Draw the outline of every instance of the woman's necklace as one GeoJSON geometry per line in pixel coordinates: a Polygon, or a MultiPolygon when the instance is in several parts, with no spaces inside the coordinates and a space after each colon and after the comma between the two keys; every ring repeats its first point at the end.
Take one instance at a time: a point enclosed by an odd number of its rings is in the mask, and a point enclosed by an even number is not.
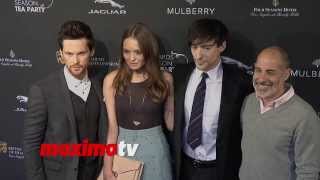
{"type": "MultiPolygon", "coordinates": [[[[129,93],[129,104],[131,109],[133,113],[132,121],[135,126],[138,126],[142,123],[139,121],[135,120],[135,116],[137,115],[137,109],[141,107],[144,104],[146,96],[146,92],[143,92],[145,93],[141,96],[141,102],[139,105],[139,101],[140,97],[139,99],[138,97],[137,104],[134,105],[132,100],[133,98],[131,97],[135,96],[130,90],[129,93]]],[[[141,78],[144,79],[144,81],[141,82],[144,82],[145,80],[147,78],[145,73],[142,73],[142,77],[138,78],[141,80],[141,78]]],[[[136,77],[137,79],[137,76],[136,77]]]]}
{"type": "Polygon", "coordinates": [[[133,113],[133,121],[132,121],[135,126],[139,126],[141,123],[141,122],[134,119],[134,117],[137,113],[137,109],[144,104],[146,96],[146,93],[144,93],[141,99],[141,103],[139,104],[138,105],[139,101],[139,97],[136,105],[133,104],[131,91],[130,90],[129,97],[129,104],[131,109],[133,113]]]}

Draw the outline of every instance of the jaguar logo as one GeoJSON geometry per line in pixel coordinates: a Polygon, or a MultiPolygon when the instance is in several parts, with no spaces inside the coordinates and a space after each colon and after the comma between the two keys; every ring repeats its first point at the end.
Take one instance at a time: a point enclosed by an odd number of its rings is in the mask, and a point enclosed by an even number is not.
{"type": "Polygon", "coordinates": [[[27,109],[28,97],[21,95],[17,95],[16,98],[17,102],[16,105],[16,109],[15,107],[14,111],[19,112],[27,112],[27,109]]]}
{"type": "Polygon", "coordinates": [[[28,97],[20,95],[16,96],[16,98],[19,103],[27,103],[28,101],[28,97]]]}
{"type": "Polygon", "coordinates": [[[112,0],[95,0],[94,3],[95,3],[110,4],[112,7],[121,9],[125,7],[125,6],[118,3],[112,0]]]}

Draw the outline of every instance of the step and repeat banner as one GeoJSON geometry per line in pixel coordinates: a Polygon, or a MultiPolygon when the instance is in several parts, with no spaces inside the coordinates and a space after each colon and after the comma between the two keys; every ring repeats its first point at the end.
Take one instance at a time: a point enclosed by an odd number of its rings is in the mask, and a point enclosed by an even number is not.
{"type": "Polygon", "coordinates": [[[56,51],[58,50],[56,37],[61,24],[67,20],[75,19],[83,21],[90,25],[96,38],[96,52],[91,62],[91,73],[102,78],[109,71],[117,67],[120,53],[120,42],[123,31],[128,25],[138,22],[142,22],[148,25],[158,36],[161,42],[161,51],[160,60],[163,68],[172,72],[178,63],[188,63],[193,61],[187,45],[186,36],[187,29],[194,20],[201,18],[217,18],[224,22],[232,33],[224,55],[242,63],[242,65],[251,66],[258,51],[267,46],[274,45],[280,46],[287,50],[292,63],[293,72],[291,80],[297,93],[310,103],[319,114],[320,110],[320,24],[317,19],[320,15],[320,0],[314,0],[209,0],[72,0],[1,0],[0,5],[0,133],[0,180],[24,180],[22,139],[23,129],[23,121],[25,114],[28,110],[26,105],[28,101],[28,90],[31,84],[63,66],[57,63],[56,51]]]}

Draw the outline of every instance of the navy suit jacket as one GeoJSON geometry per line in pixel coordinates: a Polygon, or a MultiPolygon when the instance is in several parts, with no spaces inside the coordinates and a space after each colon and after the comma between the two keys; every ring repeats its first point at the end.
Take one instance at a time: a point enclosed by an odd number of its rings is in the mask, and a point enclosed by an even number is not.
{"type": "MultiPolygon", "coordinates": [[[[220,110],[219,114],[216,145],[217,159],[217,166],[218,180],[238,180],[239,178],[238,174],[241,162],[241,139],[242,135],[240,119],[240,113],[242,104],[245,97],[253,91],[251,80],[251,76],[234,64],[227,64],[222,62],[223,73],[222,86],[220,110]]],[[[180,176],[183,171],[181,168],[181,156],[183,144],[182,143],[183,131],[185,124],[184,106],[185,94],[190,75],[195,68],[195,64],[186,64],[184,65],[177,66],[174,72],[175,98],[175,120],[173,137],[175,172],[175,176],[176,180],[179,180],[180,176]]]]}

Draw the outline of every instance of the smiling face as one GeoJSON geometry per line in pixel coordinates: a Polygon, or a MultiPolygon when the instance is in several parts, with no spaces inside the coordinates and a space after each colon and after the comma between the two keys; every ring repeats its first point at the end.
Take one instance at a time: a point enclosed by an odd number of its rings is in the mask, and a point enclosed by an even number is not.
{"type": "Polygon", "coordinates": [[[79,79],[83,79],[83,78],[87,72],[87,68],[89,64],[90,56],[92,56],[94,52],[89,50],[87,39],[83,38],[80,39],[76,39],[68,40],[70,39],[63,40],[63,46],[60,50],[62,62],[66,65],[69,71],[75,78],[79,79]]]}
{"type": "Polygon", "coordinates": [[[219,63],[220,59],[220,54],[225,50],[226,42],[223,42],[221,46],[219,46],[214,42],[216,41],[212,40],[205,42],[200,42],[200,43],[195,40],[191,45],[191,52],[195,63],[197,68],[200,70],[204,71],[208,71],[213,68],[219,63]]]}
{"type": "Polygon", "coordinates": [[[291,69],[287,67],[282,58],[281,54],[277,50],[273,49],[264,49],[259,55],[255,64],[254,69],[253,84],[257,97],[261,98],[263,102],[267,103],[276,99],[282,95],[285,91],[285,84],[290,75],[291,69]]]}
{"type": "Polygon", "coordinates": [[[123,47],[122,49],[123,57],[126,63],[130,70],[134,71],[138,71],[142,69],[145,64],[145,62],[143,52],[142,52],[138,42],[135,38],[129,37],[130,38],[126,38],[123,42],[123,47]]]}

